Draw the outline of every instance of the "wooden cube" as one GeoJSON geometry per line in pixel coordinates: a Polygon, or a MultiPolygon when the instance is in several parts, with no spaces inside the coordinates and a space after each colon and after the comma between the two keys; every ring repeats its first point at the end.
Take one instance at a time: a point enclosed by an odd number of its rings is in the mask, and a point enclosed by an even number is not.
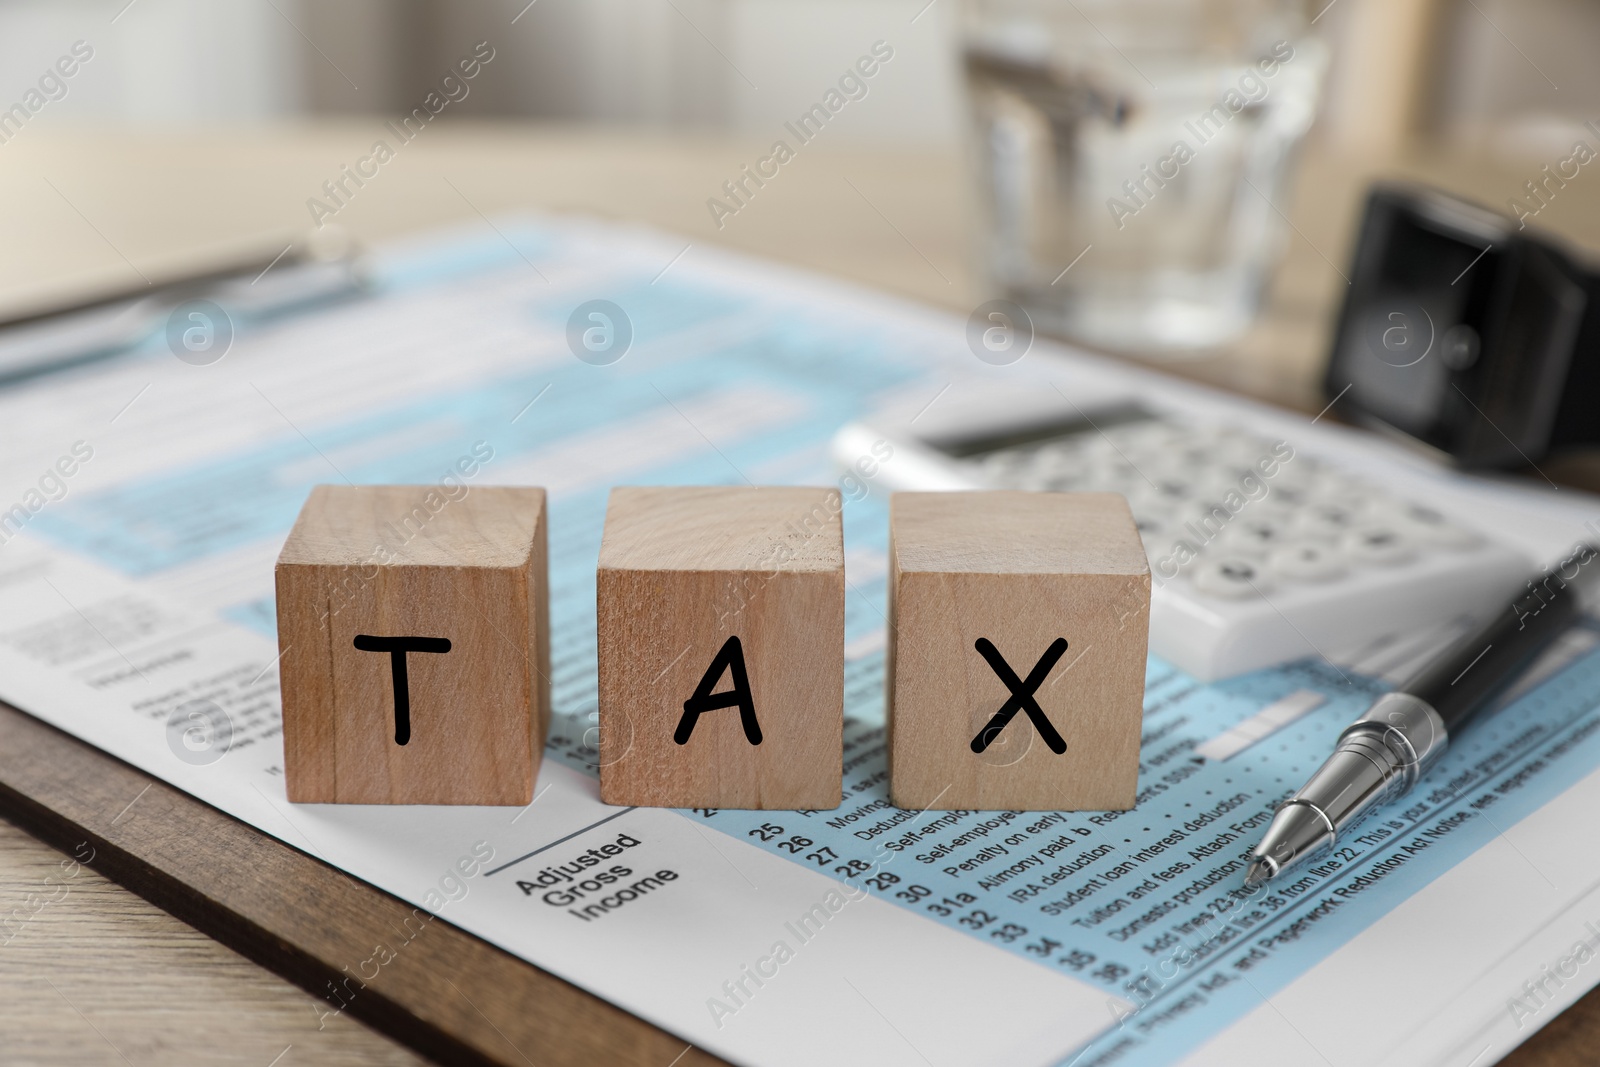
{"type": "Polygon", "coordinates": [[[624,487],[611,492],[599,560],[597,587],[601,799],[608,804],[728,808],[833,809],[842,801],[842,753],[844,575],[840,495],[829,489],[758,487],[624,487]]]}
{"type": "Polygon", "coordinates": [[[278,559],[276,581],[286,785],[291,802],[522,805],[530,802],[549,723],[549,643],[545,493],[543,489],[429,486],[318,486],[312,491],[278,559]]]}
{"type": "Polygon", "coordinates": [[[1104,810],[1132,808],[1136,793],[1149,615],[1150,575],[1142,543],[1125,499],[1112,493],[993,492],[897,493],[891,499],[889,694],[889,762],[892,800],[903,809],[1104,810]]]}

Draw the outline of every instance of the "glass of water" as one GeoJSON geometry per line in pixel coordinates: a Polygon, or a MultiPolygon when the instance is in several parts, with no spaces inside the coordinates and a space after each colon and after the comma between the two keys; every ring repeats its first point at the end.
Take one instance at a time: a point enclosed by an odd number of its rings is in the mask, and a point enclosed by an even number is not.
{"type": "Polygon", "coordinates": [[[1252,322],[1285,237],[1280,207],[1295,149],[1313,117],[1327,57],[1325,45],[1310,33],[1304,5],[1283,0],[968,0],[963,16],[962,47],[973,118],[987,271],[993,287],[1028,311],[1039,328],[1109,349],[1174,355],[1220,345],[1242,334],[1252,322]]]}

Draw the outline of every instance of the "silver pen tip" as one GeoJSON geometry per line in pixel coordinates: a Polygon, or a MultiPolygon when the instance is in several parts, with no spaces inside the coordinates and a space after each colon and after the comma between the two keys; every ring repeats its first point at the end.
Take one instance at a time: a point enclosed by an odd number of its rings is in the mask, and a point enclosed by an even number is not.
{"type": "Polygon", "coordinates": [[[1335,835],[1333,825],[1320,809],[1303,800],[1292,799],[1278,809],[1261,840],[1250,853],[1246,884],[1256,885],[1274,878],[1317,854],[1333,842],[1335,835]]]}

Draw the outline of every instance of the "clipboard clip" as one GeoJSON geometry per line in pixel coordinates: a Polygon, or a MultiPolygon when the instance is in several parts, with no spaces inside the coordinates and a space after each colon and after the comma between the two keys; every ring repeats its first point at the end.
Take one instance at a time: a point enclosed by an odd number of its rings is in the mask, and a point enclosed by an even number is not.
{"type": "Polygon", "coordinates": [[[370,292],[370,281],[356,246],[342,230],[326,227],[312,235],[305,235],[270,257],[256,251],[148,285],[97,294],[88,298],[0,320],[0,387],[126,352],[162,333],[173,310],[196,298],[213,301],[240,321],[257,322],[370,292]]]}

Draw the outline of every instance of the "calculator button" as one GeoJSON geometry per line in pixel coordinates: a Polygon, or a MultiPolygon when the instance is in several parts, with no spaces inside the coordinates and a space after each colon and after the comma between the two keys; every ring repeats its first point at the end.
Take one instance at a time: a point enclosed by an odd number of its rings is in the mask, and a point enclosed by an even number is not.
{"type": "Polygon", "coordinates": [[[1260,564],[1237,555],[1229,554],[1200,561],[1191,574],[1196,590],[1207,595],[1232,599],[1241,599],[1259,596],[1271,590],[1271,583],[1260,564]]]}
{"type": "Polygon", "coordinates": [[[1377,488],[1355,484],[1344,484],[1337,487],[1319,487],[1318,502],[1330,507],[1335,507],[1371,522],[1377,516],[1388,517],[1388,513],[1395,501],[1377,488]]]}
{"type": "Polygon", "coordinates": [[[1222,459],[1210,449],[1201,444],[1190,443],[1172,450],[1169,462],[1176,467],[1197,470],[1207,470],[1214,469],[1222,459]]]}
{"type": "Polygon", "coordinates": [[[1133,513],[1135,524],[1146,544],[1162,543],[1176,537],[1180,530],[1180,525],[1173,513],[1157,509],[1134,508],[1133,513]]]}
{"type": "Polygon", "coordinates": [[[1254,468],[1247,465],[1229,463],[1218,466],[1215,470],[1216,475],[1236,487],[1248,480],[1261,481],[1260,475],[1254,468]]]}
{"type": "Polygon", "coordinates": [[[1188,481],[1190,498],[1208,510],[1215,506],[1228,507],[1226,502],[1232,493],[1233,510],[1238,510],[1246,498],[1245,492],[1239,487],[1238,479],[1228,476],[1225,472],[1214,471],[1197,472],[1188,481]]]}
{"type": "Polygon", "coordinates": [[[1098,484],[1111,485],[1146,485],[1147,483],[1140,466],[1113,454],[1111,457],[1103,457],[1095,461],[1089,469],[1090,478],[1098,484]]]}
{"type": "Polygon", "coordinates": [[[1359,496],[1371,491],[1371,487],[1358,479],[1337,471],[1325,469],[1315,474],[1315,484],[1319,494],[1329,497],[1359,496]]]}
{"type": "Polygon", "coordinates": [[[1276,479],[1263,479],[1268,488],[1268,495],[1265,499],[1275,501],[1281,507],[1299,509],[1312,499],[1311,493],[1300,485],[1279,483],[1276,479]]]}
{"type": "Polygon", "coordinates": [[[1319,486],[1312,499],[1305,505],[1305,511],[1312,516],[1320,518],[1331,524],[1349,527],[1355,526],[1367,510],[1367,497],[1358,491],[1342,487],[1335,491],[1331,487],[1319,486]]]}
{"type": "Polygon", "coordinates": [[[1478,534],[1454,523],[1435,509],[1420,504],[1402,504],[1396,503],[1391,512],[1408,532],[1424,543],[1454,549],[1472,549],[1481,545],[1484,541],[1478,534]]]}
{"type": "Polygon", "coordinates": [[[1271,445],[1267,445],[1256,455],[1256,463],[1266,459],[1273,468],[1273,473],[1269,479],[1272,483],[1285,486],[1292,486],[1304,490],[1321,479],[1325,473],[1324,469],[1313,461],[1298,454],[1286,460],[1280,459],[1273,451],[1271,445]]]}
{"type": "Polygon", "coordinates": [[[1295,522],[1296,532],[1305,537],[1336,542],[1358,525],[1360,515],[1356,509],[1345,505],[1317,499],[1306,505],[1298,514],[1295,522]]]}
{"type": "Polygon", "coordinates": [[[1276,548],[1267,558],[1268,569],[1277,576],[1291,581],[1314,582],[1331,581],[1343,575],[1347,568],[1342,554],[1336,549],[1323,543],[1314,541],[1302,541],[1276,548]]]}
{"type": "Polygon", "coordinates": [[[1348,556],[1355,562],[1387,566],[1396,565],[1407,562],[1416,555],[1416,543],[1402,531],[1398,524],[1369,524],[1349,531],[1341,543],[1348,556]]]}
{"type": "Polygon", "coordinates": [[[1271,457],[1271,445],[1263,441],[1231,435],[1218,437],[1212,446],[1213,450],[1219,461],[1238,466],[1256,469],[1256,464],[1263,459],[1271,457]]]}
{"type": "Polygon", "coordinates": [[[1333,523],[1349,527],[1354,525],[1367,511],[1368,498],[1358,493],[1341,487],[1318,485],[1305,504],[1305,509],[1312,514],[1324,517],[1333,523]]]}
{"type": "Polygon", "coordinates": [[[1250,516],[1239,516],[1227,528],[1221,541],[1231,550],[1254,555],[1270,552],[1291,540],[1290,523],[1281,519],[1250,516]]]}
{"type": "Polygon", "coordinates": [[[1193,495],[1194,486],[1192,482],[1179,477],[1169,475],[1152,477],[1156,494],[1173,505],[1181,504],[1190,500],[1193,495]]]}
{"type": "Polygon", "coordinates": [[[1152,561],[1166,560],[1170,561],[1166,566],[1175,567],[1178,573],[1187,573],[1199,565],[1205,548],[1203,544],[1198,545],[1192,537],[1169,535],[1165,541],[1152,543],[1153,552],[1147,553],[1152,561]]]}

